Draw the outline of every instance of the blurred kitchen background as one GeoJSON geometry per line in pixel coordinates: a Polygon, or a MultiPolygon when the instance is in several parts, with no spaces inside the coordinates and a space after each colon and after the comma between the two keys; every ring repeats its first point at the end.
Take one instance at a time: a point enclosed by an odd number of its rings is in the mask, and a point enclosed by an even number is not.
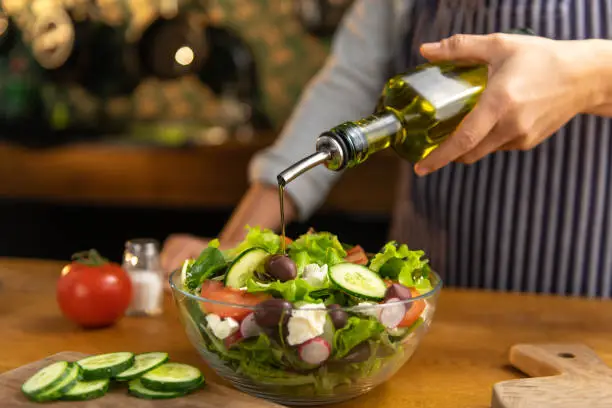
{"type": "MultiPolygon", "coordinates": [[[[251,155],[274,141],[307,83],[322,65],[329,50],[331,37],[351,0],[205,0],[180,2],[176,0],[2,0],[0,18],[0,256],[66,259],[74,252],[94,247],[113,260],[120,260],[124,240],[148,236],[163,241],[169,233],[181,232],[215,237],[247,187],[247,167],[251,155]]],[[[291,225],[288,234],[303,233],[309,226],[338,233],[344,241],[360,243],[368,250],[377,250],[386,239],[395,183],[397,161],[392,153],[384,153],[346,174],[320,211],[305,225],[291,225]]]]}

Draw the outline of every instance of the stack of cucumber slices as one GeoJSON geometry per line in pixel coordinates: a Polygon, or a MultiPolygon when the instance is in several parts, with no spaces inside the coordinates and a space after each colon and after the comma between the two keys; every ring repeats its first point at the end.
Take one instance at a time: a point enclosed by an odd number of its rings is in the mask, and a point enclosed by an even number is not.
{"type": "Polygon", "coordinates": [[[79,401],[88,400],[102,397],[107,393],[112,380],[128,384],[128,393],[136,397],[150,399],[163,399],[181,397],[201,387],[205,381],[200,369],[181,363],[169,362],[168,354],[163,352],[151,352],[136,355],[130,352],[117,352],[86,357],[75,362],[58,361],[38,371],[22,385],[22,391],[31,401],[44,402],[56,400],[79,401]]]}

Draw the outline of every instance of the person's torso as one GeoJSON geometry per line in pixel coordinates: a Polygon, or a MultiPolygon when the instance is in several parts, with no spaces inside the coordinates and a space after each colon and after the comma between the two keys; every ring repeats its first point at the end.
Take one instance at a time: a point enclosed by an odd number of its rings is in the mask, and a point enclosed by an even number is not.
{"type": "MultiPolygon", "coordinates": [[[[532,151],[497,152],[470,166],[452,164],[424,178],[413,177],[408,163],[404,164],[403,187],[395,215],[394,238],[406,241],[412,247],[424,248],[431,256],[433,267],[440,270],[447,285],[609,297],[612,293],[612,138],[611,119],[580,115],[532,151]]],[[[539,35],[559,39],[612,38],[612,0],[415,0],[405,20],[408,31],[403,33],[405,54],[397,57],[394,70],[403,70],[423,62],[418,52],[420,43],[439,40],[456,33],[480,34],[505,31],[515,28],[529,27],[539,35]]]]}

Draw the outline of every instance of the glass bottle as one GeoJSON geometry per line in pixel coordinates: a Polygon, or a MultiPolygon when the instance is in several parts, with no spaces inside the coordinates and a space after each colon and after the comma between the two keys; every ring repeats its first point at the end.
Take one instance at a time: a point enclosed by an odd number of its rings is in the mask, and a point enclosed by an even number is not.
{"type": "MultiPolygon", "coordinates": [[[[278,176],[279,184],[284,185],[305,171],[321,163],[331,170],[338,171],[356,166],[364,162],[373,154],[390,147],[401,157],[412,163],[420,161],[436,148],[450,135],[473,108],[486,87],[488,76],[488,69],[486,65],[457,65],[450,63],[428,63],[419,66],[412,70],[395,76],[388,80],[381,94],[374,113],[368,117],[343,123],[321,134],[316,140],[316,153],[293,165],[278,176]]],[[[529,29],[512,30],[510,33],[533,34],[529,29]]]]}
{"type": "Polygon", "coordinates": [[[150,239],[136,239],[126,242],[122,266],[129,275],[131,279],[133,288],[133,295],[131,303],[126,312],[126,315],[133,316],[154,316],[163,313],[163,294],[164,276],[160,261],[159,250],[159,245],[157,241],[150,239]]]}

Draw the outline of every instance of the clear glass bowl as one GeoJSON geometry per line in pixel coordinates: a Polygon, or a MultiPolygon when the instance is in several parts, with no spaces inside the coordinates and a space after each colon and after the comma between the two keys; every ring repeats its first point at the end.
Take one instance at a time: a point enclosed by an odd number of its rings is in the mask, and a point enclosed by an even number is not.
{"type": "MultiPolygon", "coordinates": [[[[179,310],[180,317],[190,341],[206,362],[215,372],[243,392],[284,405],[303,406],[336,403],[352,399],[368,392],[393,376],[412,356],[431,324],[442,284],[440,277],[432,271],[430,278],[433,288],[429,292],[402,302],[416,308],[416,302],[422,302],[419,307],[425,306],[418,323],[400,333],[386,330],[378,338],[369,340],[342,358],[335,358],[333,337],[328,338],[332,349],[331,356],[323,365],[304,367],[298,356],[297,347],[288,346],[285,342],[274,340],[274,336],[267,337],[270,346],[247,357],[227,347],[228,342],[215,337],[207,323],[206,310],[220,308],[255,311],[256,307],[216,301],[194,295],[181,289],[179,270],[170,275],[170,282],[175,303],[179,310]],[[267,355],[271,352],[275,354],[274,362],[267,355]]],[[[348,314],[362,317],[371,313],[380,313],[385,307],[397,307],[397,303],[343,308],[348,314]]],[[[314,309],[305,313],[321,312],[314,309]]]]}

